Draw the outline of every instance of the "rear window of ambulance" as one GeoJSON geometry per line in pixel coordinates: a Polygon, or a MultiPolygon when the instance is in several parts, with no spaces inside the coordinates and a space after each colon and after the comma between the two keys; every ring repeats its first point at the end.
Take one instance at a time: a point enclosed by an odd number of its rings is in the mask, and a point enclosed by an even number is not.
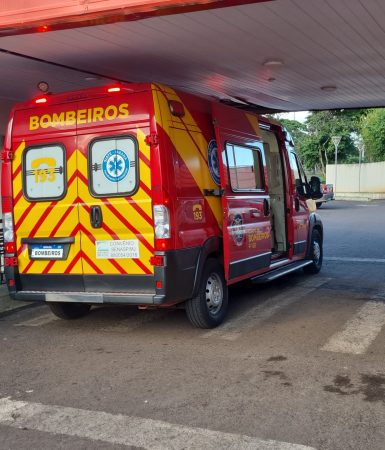
{"type": "Polygon", "coordinates": [[[31,201],[57,200],[62,198],[65,194],[66,190],[66,160],[64,147],[58,144],[35,146],[26,149],[23,156],[23,192],[25,197],[31,201]]]}
{"type": "Polygon", "coordinates": [[[138,148],[136,140],[132,137],[128,136],[116,137],[97,139],[91,142],[89,149],[89,166],[90,190],[92,195],[96,197],[127,196],[134,194],[137,190],[139,185],[138,162],[138,148]]]}

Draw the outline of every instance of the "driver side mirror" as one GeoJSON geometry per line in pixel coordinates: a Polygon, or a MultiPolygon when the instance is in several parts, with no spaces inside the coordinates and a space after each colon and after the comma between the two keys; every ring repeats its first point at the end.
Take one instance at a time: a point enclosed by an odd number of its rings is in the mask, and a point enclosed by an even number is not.
{"type": "Polygon", "coordinates": [[[320,199],[323,195],[322,191],[321,190],[321,182],[320,178],[316,176],[312,176],[310,180],[310,190],[311,198],[315,200],[320,199]]]}

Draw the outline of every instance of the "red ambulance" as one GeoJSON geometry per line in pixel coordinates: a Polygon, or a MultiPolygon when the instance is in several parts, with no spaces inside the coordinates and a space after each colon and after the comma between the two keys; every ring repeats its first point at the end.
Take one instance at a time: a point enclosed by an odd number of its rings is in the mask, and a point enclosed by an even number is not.
{"type": "Polygon", "coordinates": [[[280,124],[265,117],[212,100],[177,91],[159,84],[128,84],[44,96],[16,106],[11,114],[2,155],[2,197],[5,252],[5,273],[10,294],[13,299],[46,302],[57,316],[68,319],[84,316],[92,305],[107,304],[136,305],[142,307],[171,307],[184,302],[188,318],[196,327],[209,328],[220,324],[225,316],[228,304],[228,285],[247,279],[267,281],[301,268],[310,273],[318,273],[322,264],[323,227],[319,215],[309,211],[308,204],[322,196],[319,179],[313,176],[309,184],[298,159],[290,136],[280,124]]]}

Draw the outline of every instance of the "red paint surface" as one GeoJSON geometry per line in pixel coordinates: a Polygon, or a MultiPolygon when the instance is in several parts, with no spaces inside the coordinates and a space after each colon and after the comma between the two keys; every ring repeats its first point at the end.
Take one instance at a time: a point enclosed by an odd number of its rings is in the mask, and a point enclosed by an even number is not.
{"type": "Polygon", "coordinates": [[[46,0],[38,4],[33,0],[3,0],[1,7],[0,28],[2,36],[30,33],[42,33],[57,30],[100,25],[125,21],[133,21],[151,17],[168,15],[255,3],[265,2],[270,0],[198,0],[194,1],[178,0],[95,0],[81,1],[77,0],[67,1],[65,7],[60,0],[46,0]]]}

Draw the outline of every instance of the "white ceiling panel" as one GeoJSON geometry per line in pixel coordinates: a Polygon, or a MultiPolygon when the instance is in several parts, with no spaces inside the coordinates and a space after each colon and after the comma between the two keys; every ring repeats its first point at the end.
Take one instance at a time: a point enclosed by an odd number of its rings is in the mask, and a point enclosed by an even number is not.
{"type": "Polygon", "coordinates": [[[90,27],[0,38],[0,47],[5,50],[85,71],[81,73],[69,69],[0,53],[0,97],[27,98],[34,94],[37,81],[44,79],[49,82],[53,91],[76,89],[106,81],[102,79],[86,82],[86,71],[125,81],[159,81],[185,90],[226,99],[240,99],[266,107],[283,110],[295,110],[381,106],[385,106],[385,2],[381,0],[277,0],[272,2],[246,5],[90,27]],[[263,66],[268,59],[282,60],[282,66],[263,66]],[[322,90],[323,86],[335,86],[333,93],[322,90]]]}

